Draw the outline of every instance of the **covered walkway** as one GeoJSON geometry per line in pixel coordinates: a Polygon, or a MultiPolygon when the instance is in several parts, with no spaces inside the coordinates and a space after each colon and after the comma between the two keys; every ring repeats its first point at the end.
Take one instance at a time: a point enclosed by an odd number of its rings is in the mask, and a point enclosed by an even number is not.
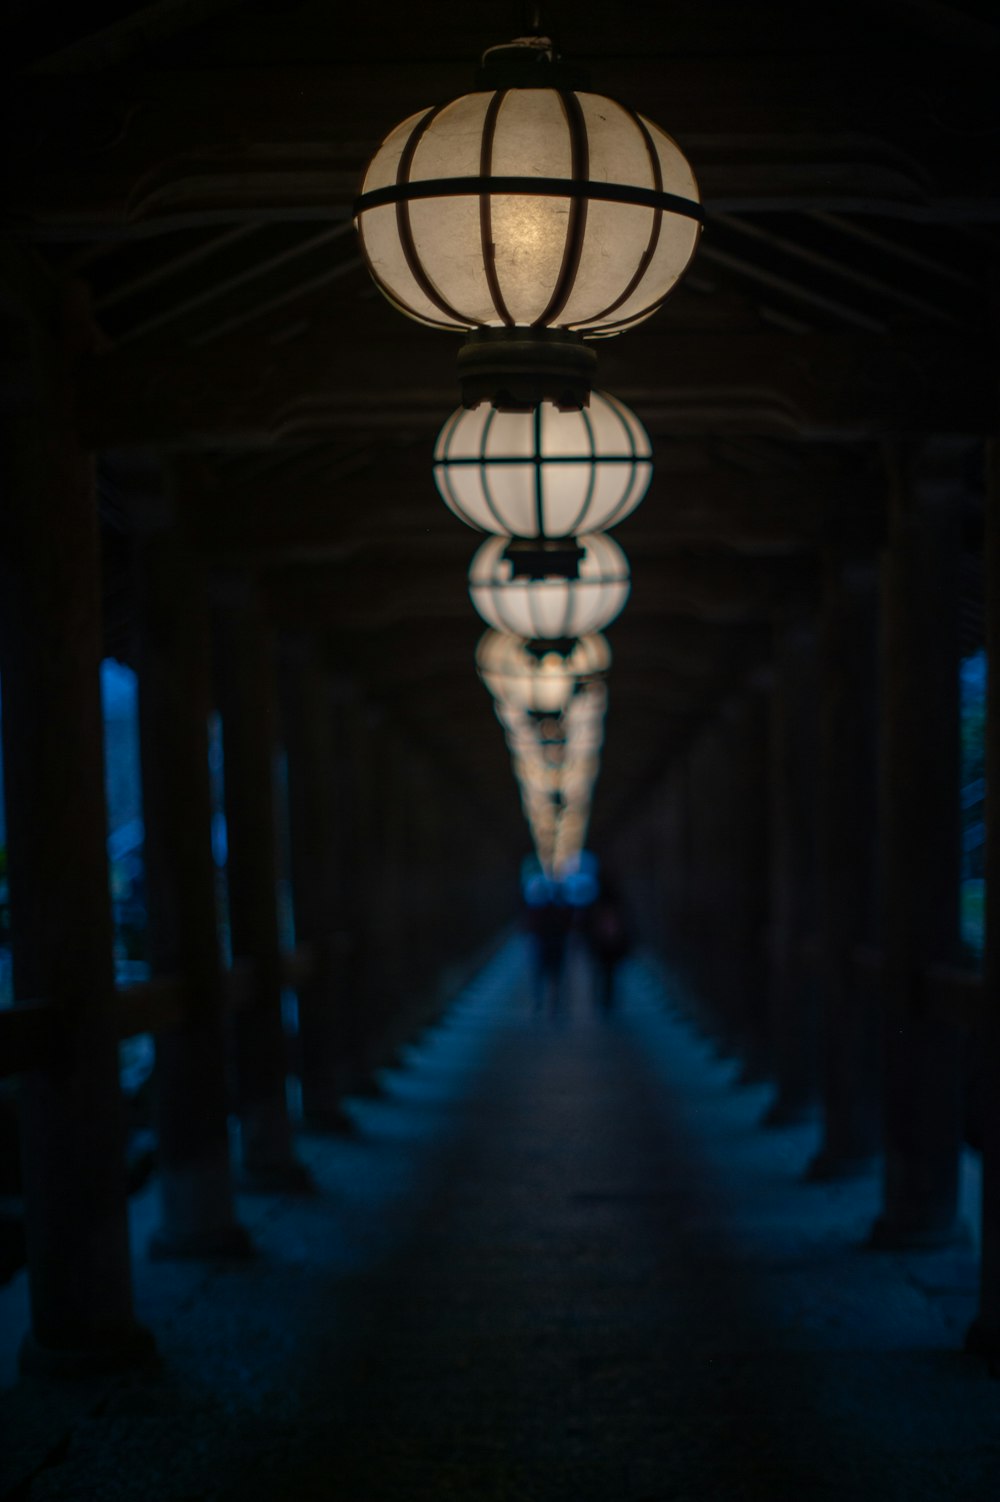
{"type": "MultiPolygon", "coordinates": [[[[606,1020],[595,1012],[583,956],[574,956],[562,1015],[536,1014],[520,939],[495,954],[446,1015],[380,1076],[380,1097],[347,1097],[353,1136],[305,1135],[300,1152],[317,1179],[315,1196],[243,1195],[239,1211],[259,1250],[248,1263],[136,1261],[136,1312],[156,1333],[160,1366],[59,1385],[28,1376],[0,1399],[6,1458],[2,1495],[24,1502],[208,1502],[212,1499],[492,1499],[642,1502],[828,1498],[968,1502],[994,1498],[1000,1462],[997,1386],[982,1363],[957,1349],[977,1303],[974,1251],[870,1252],[863,1245],[879,1203],[878,1177],[806,1184],[802,1173],[817,1145],[815,1124],[762,1129],[770,1087],[738,1083],[735,1063],[720,1061],[649,961],[629,960],[618,1013],[606,1020]]],[[[12,1384],[28,1307],[23,1277],[3,1293],[4,1380],[12,1384]]],[[[152,1189],[133,1199],[133,1244],[143,1247],[157,1222],[152,1189]]],[[[963,1208],[975,1215],[976,1186],[966,1183],[963,1208]]]]}

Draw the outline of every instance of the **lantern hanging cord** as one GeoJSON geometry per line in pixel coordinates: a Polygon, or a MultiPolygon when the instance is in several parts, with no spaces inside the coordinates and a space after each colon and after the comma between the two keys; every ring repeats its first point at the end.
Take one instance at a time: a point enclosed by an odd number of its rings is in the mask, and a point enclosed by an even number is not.
{"type": "Polygon", "coordinates": [[[529,3],[525,0],[520,7],[525,31],[529,36],[536,37],[542,36],[541,4],[529,3]]]}

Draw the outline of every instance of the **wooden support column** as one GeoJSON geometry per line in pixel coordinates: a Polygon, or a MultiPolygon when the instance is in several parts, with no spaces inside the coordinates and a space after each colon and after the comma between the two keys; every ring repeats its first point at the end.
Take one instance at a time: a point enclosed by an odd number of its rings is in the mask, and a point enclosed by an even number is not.
{"type": "Polygon", "coordinates": [[[51,288],[49,302],[27,332],[33,357],[22,394],[22,406],[7,426],[2,458],[5,500],[0,528],[0,663],[15,1002],[46,1001],[55,1009],[54,1047],[48,1064],[22,1075],[19,1094],[31,1327],[21,1358],[24,1370],[60,1373],[120,1364],[148,1355],[153,1343],[133,1315],[127,1212],[124,1117],[120,1092],[114,994],[99,668],[102,652],[100,561],[93,458],[81,450],[75,435],[76,368],[92,346],[86,312],[60,289],[51,288]]]}
{"type": "Polygon", "coordinates": [[[717,943],[733,945],[733,981],[736,1011],[736,1043],[743,1062],[743,1077],[748,1081],[758,1080],[771,1071],[772,1045],[767,1007],[767,973],[766,936],[769,922],[770,900],[767,877],[770,845],[768,782],[768,735],[770,674],[762,672],[751,679],[738,702],[736,731],[730,751],[732,868],[729,911],[721,911],[717,943]]]}
{"type": "Polygon", "coordinates": [[[716,1037],[722,1049],[731,1047],[730,1027],[724,1011],[724,992],[717,984],[718,967],[725,956],[719,954],[716,945],[719,906],[720,856],[718,845],[718,816],[720,805],[720,747],[717,729],[714,725],[706,725],[692,744],[687,758],[688,790],[691,830],[691,888],[689,905],[690,935],[689,951],[691,980],[700,1018],[708,1031],[716,1037]]]}
{"type": "Polygon", "coordinates": [[[692,950],[697,993],[708,1005],[710,1027],[716,1032],[721,1052],[741,1055],[748,1078],[758,1078],[766,1067],[767,1041],[764,933],[767,914],[767,876],[768,864],[767,703],[764,681],[753,684],[726,705],[722,716],[700,735],[691,752],[691,841],[696,909],[692,950]]]}
{"type": "Polygon", "coordinates": [[[158,1034],[156,1046],[156,1091],[161,1222],[150,1251],[161,1256],[247,1255],[252,1249],[248,1234],[236,1223],[229,1147],[223,979],[220,959],[212,849],[207,723],[211,705],[209,620],[204,566],[177,527],[151,535],[141,542],[137,570],[139,707],[150,952],[154,975],[177,976],[184,982],[184,1014],[179,1025],[158,1034]]]}
{"type": "Polygon", "coordinates": [[[805,950],[815,933],[816,815],[816,737],[818,710],[816,691],[816,631],[811,619],[797,613],[777,621],[771,701],[770,770],[771,847],[770,873],[771,899],[769,998],[771,1059],[777,1093],[764,1118],[766,1125],[781,1126],[798,1122],[812,1115],[818,1088],[818,1024],[814,961],[805,950]]]}
{"type": "Polygon", "coordinates": [[[379,1062],[390,1060],[407,1030],[407,1019],[414,998],[408,939],[410,925],[408,909],[407,860],[411,790],[406,781],[407,752],[397,729],[390,721],[381,726],[378,762],[379,770],[377,836],[378,865],[377,890],[379,989],[377,1012],[377,1043],[379,1062]]]}
{"type": "Polygon", "coordinates": [[[856,963],[860,946],[873,946],[876,936],[875,876],[877,853],[877,571],[874,561],[846,559],[832,547],[825,557],[820,637],[820,741],[817,767],[818,823],[819,992],[822,1017],[821,1103],[822,1135],[819,1150],[810,1167],[810,1176],[819,1179],[849,1176],[870,1168],[881,1148],[880,1054],[882,1013],[876,987],[856,963]]]}
{"type": "Polygon", "coordinates": [[[669,873],[668,948],[664,956],[671,970],[677,974],[685,992],[689,992],[692,983],[694,958],[693,951],[693,895],[694,865],[690,762],[689,757],[683,754],[675,759],[670,774],[673,815],[669,873]]]}
{"type": "Polygon", "coordinates": [[[989,445],[987,465],[986,529],[986,606],[988,681],[986,744],[986,945],[984,961],[984,1003],[981,1040],[983,1144],[982,1245],[979,1310],[967,1338],[968,1349],[1000,1358],[1000,443],[996,439],[989,445]]]}
{"type": "Polygon", "coordinates": [[[872,1232],[873,1246],[916,1247],[945,1245],[957,1236],[958,1181],[962,1133],[962,1033],[960,1027],[927,1017],[923,1004],[923,979],[929,965],[956,963],[959,951],[959,594],[960,494],[950,472],[947,446],[930,442],[895,449],[889,457],[888,539],[883,559],[881,615],[882,714],[880,763],[881,911],[885,1013],[884,1054],[885,1165],[883,1211],[872,1232]]]}
{"type": "Polygon", "coordinates": [[[343,1027],[343,1093],[377,1093],[378,1088],[372,1072],[376,1063],[374,1039],[379,992],[377,982],[378,767],[376,749],[382,713],[365,698],[358,684],[342,677],[336,684],[337,707],[334,730],[335,791],[335,821],[337,844],[334,878],[337,917],[336,948],[340,1010],[343,1027]]]}
{"type": "Polygon", "coordinates": [[[310,974],[298,984],[299,1065],[304,1123],[313,1130],[344,1130],[349,1124],[339,1101],[343,1090],[344,1054],[343,1019],[334,974],[338,933],[334,865],[338,850],[335,808],[337,769],[334,753],[334,704],[330,680],[313,641],[297,639],[282,642],[280,684],[282,734],[287,756],[290,859],[296,941],[307,950],[311,960],[310,974]]]}
{"type": "Polygon", "coordinates": [[[251,993],[233,1019],[237,1106],[241,1130],[242,1168],[249,1187],[308,1188],[311,1178],[294,1154],[286,1097],[287,1049],[281,1010],[283,965],[277,911],[277,864],[274,770],[275,727],[274,670],[271,635],[255,593],[248,588],[226,602],[217,614],[218,682],[223,737],[225,806],[228,846],[227,873],[234,968],[248,967],[251,993]]]}

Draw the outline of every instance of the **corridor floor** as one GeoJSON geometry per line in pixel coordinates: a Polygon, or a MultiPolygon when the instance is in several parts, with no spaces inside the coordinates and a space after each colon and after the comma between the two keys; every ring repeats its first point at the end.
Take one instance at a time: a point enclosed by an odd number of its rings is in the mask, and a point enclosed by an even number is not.
{"type": "MultiPolygon", "coordinates": [[[[444,1019],[384,1079],[380,1098],[349,1103],[358,1133],[347,1139],[304,1138],[302,1150],[319,1184],[315,1197],[244,1196],[240,1210],[261,1248],[255,1261],[234,1267],[136,1262],[137,1305],[159,1340],[159,1368],[56,1390],[28,1381],[0,1396],[5,1456],[1,1495],[17,1502],[404,1502],[718,1502],[855,1499],[859,1502],[995,1502],[1000,1495],[1000,1382],[958,1349],[975,1302],[972,1252],[902,1257],[861,1248],[878,1199],[876,1182],[820,1186],[801,1181],[815,1138],[811,1128],[762,1131],[767,1089],[743,1087],[671,1007],[652,971],[631,962],[616,1016],[596,1016],[579,956],[561,1015],[534,1012],[520,943],[514,940],[491,961],[444,1019]]],[[[0,1300],[7,1368],[25,1314],[21,1283],[0,1300]]],[[[156,1221],[152,1189],[133,1203],[137,1247],[156,1221]]]]}

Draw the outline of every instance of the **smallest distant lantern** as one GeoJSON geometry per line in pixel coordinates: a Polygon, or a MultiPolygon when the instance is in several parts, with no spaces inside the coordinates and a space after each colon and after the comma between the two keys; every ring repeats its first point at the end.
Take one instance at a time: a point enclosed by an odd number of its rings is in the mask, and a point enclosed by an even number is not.
{"type": "Polygon", "coordinates": [[[444,501],[459,518],[481,531],[523,539],[562,539],[613,527],[630,514],[644,497],[652,476],[652,452],[648,435],[635,413],[612,395],[594,391],[588,408],[563,412],[551,402],[542,402],[531,412],[502,412],[484,403],[473,409],[458,409],[441,428],[435,451],[434,477],[444,501]]]}
{"type": "Polygon", "coordinates": [[[486,686],[494,697],[527,712],[544,716],[560,714],[567,706],[579,683],[607,671],[611,660],[610,647],[600,634],[589,635],[576,642],[566,655],[553,650],[538,654],[531,652],[523,640],[507,633],[487,630],[479,644],[476,654],[477,668],[486,686]]]}
{"type": "Polygon", "coordinates": [[[564,570],[547,572],[544,559],[537,560],[538,573],[518,572],[507,552],[507,538],[489,537],[473,557],[469,575],[470,595],[477,611],[490,626],[529,640],[564,641],[605,629],[622,611],[630,590],[630,575],[625,553],[611,538],[599,533],[577,538],[579,553],[577,577],[567,577],[564,570]]]}

